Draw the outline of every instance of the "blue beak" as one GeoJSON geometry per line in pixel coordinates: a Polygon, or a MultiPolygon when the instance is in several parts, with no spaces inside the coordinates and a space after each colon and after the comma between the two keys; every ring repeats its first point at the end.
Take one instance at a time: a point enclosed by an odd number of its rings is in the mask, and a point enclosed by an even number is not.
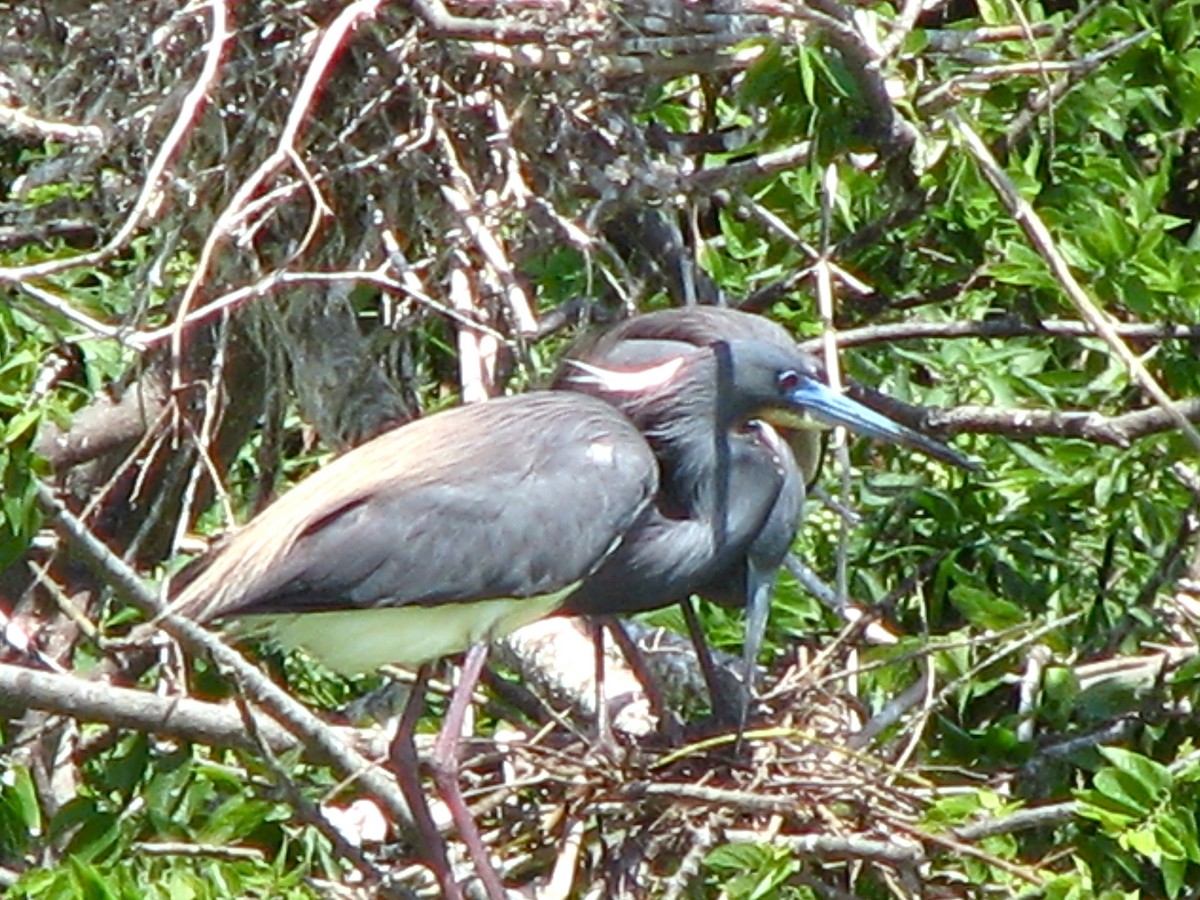
{"type": "Polygon", "coordinates": [[[935,439],[905,426],[834,390],[815,378],[805,377],[788,395],[789,401],[827,426],[843,426],[858,434],[919,450],[933,458],[972,471],[981,471],[981,466],[960,452],[935,439]]]}

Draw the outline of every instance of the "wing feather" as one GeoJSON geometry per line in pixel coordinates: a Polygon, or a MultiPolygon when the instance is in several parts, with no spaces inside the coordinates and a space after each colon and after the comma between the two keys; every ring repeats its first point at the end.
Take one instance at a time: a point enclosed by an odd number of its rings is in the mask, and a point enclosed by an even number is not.
{"type": "Polygon", "coordinates": [[[579,581],[595,569],[642,512],[657,489],[657,462],[633,424],[611,406],[580,394],[541,392],[459,408],[395,429],[342,456],[295,487],[233,537],[177,599],[176,609],[197,618],[474,602],[488,599],[545,596],[579,581]]]}

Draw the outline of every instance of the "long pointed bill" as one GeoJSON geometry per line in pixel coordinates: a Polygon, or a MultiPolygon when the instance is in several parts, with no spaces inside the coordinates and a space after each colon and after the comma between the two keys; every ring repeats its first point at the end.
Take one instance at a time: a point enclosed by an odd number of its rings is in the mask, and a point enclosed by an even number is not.
{"type": "Polygon", "coordinates": [[[855,433],[919,450],[934,458],[971,471],[979,471],[981,466],[958,451],[935,439],[909,428],[834,390],[816,379],[806,378],[789,393],[789,400],[827,426],[843,426],[855,433]]]}

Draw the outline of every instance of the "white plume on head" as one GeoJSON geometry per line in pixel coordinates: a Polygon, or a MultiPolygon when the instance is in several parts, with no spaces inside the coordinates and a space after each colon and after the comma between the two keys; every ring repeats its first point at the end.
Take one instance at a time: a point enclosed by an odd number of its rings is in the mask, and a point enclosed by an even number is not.
{"type": "Polygon", "coordinates": [[[684,362],[684,357],[680,356],[647,368],[631,370],[617,370],[605,368],[576,359],[567,360],[568,364],[580,370],[582,374],[568,376],[568,380],[581,385],[593,385],[609,391],[620,393],[637,393],[662,386],[670,382],[684,362]]]}

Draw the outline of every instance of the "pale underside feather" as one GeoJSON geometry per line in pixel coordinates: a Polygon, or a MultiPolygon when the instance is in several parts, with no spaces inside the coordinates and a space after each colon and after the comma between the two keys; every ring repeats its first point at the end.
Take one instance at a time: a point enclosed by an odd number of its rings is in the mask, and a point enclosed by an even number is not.
{"type": "Polygon", "coordinates": [[[367,673],[387,664],[413,668],[427,660],[449,655],[480,641],[492,641],[553,612],[576,586],[572,586],[545,597],[494,600],[430,607],[407,607],[335,611],[276,616],[246,616],[239,620],[237,629],[266,634],[288,649],[302,648],[335,672],[350,675],[367,673]]]}

